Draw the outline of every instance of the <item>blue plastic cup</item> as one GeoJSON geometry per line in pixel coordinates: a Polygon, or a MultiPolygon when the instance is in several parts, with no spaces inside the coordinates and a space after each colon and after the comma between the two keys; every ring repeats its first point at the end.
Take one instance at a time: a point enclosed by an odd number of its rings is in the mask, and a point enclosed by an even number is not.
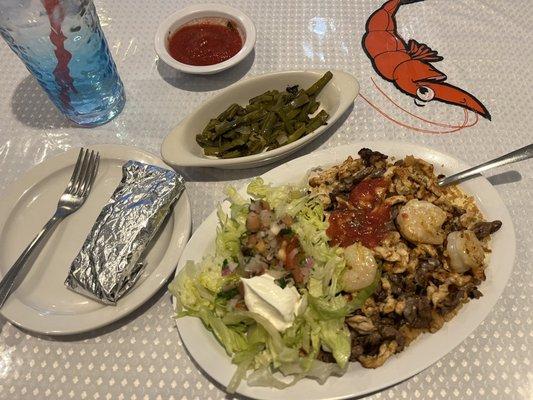
{"type": "Polygon", "coordinates": [[[75,123],[84,126],[94,126],[106,123],[122,111],[125,101],[124,88],[111,55],[92,0],[0,0],[0,33],[13,51],[17,54],[40,84],[57,107],[66,117],[75,123]]]}

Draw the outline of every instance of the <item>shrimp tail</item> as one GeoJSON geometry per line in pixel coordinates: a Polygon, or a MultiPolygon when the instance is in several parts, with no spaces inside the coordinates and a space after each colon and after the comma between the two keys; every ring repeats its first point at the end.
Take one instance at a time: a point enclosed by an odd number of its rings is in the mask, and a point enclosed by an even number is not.
{"type": "Polygon", "coordinates": [[[425,0],[400,0],[400,4],[404,5],[405,4],[409,4],[423,1],[425,0]]]}

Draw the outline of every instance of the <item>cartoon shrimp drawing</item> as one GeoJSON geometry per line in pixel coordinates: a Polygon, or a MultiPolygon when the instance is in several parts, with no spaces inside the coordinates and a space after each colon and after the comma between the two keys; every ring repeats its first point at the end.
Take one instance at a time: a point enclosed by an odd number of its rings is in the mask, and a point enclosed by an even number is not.
{"type": "Polygon", "coordinates": [[[362,39],[362,45],[365,52],[370,59],[375,70],[382,78],[392,83],[402,92],[414,98],[415,105],[422,106],[434,100],[458,106],[476,113],[489,120],[491,116],[488,110],[476,97],[462,89],[445,82],[447,77],[444,73],[438,70],[431,64],[443,60],[441,56],[425,44],[410,39],[407,43],[397,32],[395,16],[401,5],[418,2],[424,0],[388,0],[367,19],[365,34],[362,39]]]}

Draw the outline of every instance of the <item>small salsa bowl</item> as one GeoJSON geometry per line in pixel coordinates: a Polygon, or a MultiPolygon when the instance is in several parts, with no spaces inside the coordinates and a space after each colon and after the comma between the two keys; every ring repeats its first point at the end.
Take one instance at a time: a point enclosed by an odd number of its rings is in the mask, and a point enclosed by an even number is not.
{"type": "Polygon", "coordinates": [[[168,16],[159,26],[155,38],[155,50],[161,60],[174,69],[187,73],[194,74],[213,74],[227,69],[242,61],[254,49],[256,38],[256,29],[252,20],[240,10],[225,5],[215,4],[203,4],[201,5],[195,5],[184,8],[168,16]],[[168,44],[170,36],[181,27],[195,20],[210,22],[220,21],[220,19],[231,21],[236,27],[243,41],[243,45],[239,52],[232,57],[222,62],[216,64],[204,66],[198,66],[186,64],[178,61],[171,56],[168,50],[168,44]]]}

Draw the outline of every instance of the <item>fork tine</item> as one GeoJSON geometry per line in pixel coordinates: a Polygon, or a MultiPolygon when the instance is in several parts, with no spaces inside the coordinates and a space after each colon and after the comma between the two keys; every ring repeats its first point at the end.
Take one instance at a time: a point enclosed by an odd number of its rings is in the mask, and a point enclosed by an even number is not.
{"type": "Polygon", "coordinates": [[[82,161],[84,157],[85,149],[81,148],[79,152],[76,164],[71,177],[67,186],[66,191],[71,192],[74,184],[75,184],[78,178],[81,169],[82,163],[82,161]]]}
{"type": "Polygon", "coordinates": [[[73,187],[72,194],[74,195],[78,195],[81,191],[85,178],[86,172],[87,174],[88,165],[90,158],[90,151],[87,149],[85,153],[80,171],[80,173],[77,177],[77,179],[73,187]]]}
{"type": "Polygon", "coordinates": [[[88,190],[90,191],[97,175],[99,167],[100,160],[100,156],[98,152],[96,154],[96,160],[93,172],[93,175],[88,190]]]}
{"type": "Polygon", "coordinates": [[[99,156],[98,152],[91,151],[91,156],[88,167],[87,172],[80,194],[85,197],[90,192],[98,167],[98,162],[99,156]]]}
{"type": "Polygon", "coordinates": [[[83,169],[80,178],[79,184],[76,191],[76,195],[82,195],[85,187],[86,186],[87,178],[89,175],[92,160],[94,155],[94,151],[91,151],[86,154],[86,158],[84,161],[83,169]]]}

